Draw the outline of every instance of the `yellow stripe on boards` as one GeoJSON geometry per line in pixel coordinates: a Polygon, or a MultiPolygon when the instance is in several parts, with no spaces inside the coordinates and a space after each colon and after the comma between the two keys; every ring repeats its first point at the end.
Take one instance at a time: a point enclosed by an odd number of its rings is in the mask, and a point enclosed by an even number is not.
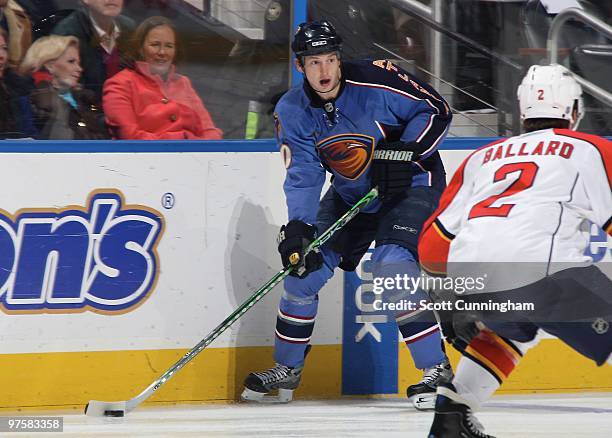
{"type": "MultiPolygon", "coordinates": [[[[89,399],[106,400],[126,400],[138,394],[184,354],[186,350],[137,350],[135,351],[18,354],[0,354],[0,409],[6,411],[71,407],[82,409],[89,399]]],[[[236,400],[242,389],[242,382],[250,371],[266,369],[272,365],[272,347],[241,347],[237,348],[211,348],[204,351],[159,390],[147,403],[167,404],[172,403],[226,402],[236,400]]],[[[547,339],[528,352],[501,388],[499,393],[605,391],[612,391],[612,365],[597,366],[557,340],[547,339]]],[[[301,385],[294,396],[298,399],[327,399],[340,397],[342,348],[338,345],[315,345],[308,357],[301,385]]],[[[399,362],[398,396],[405,397],[405,388],[421,379],[422,372],[414,368],[405,344],[401,342],[398,346],[399,362]]],[[[446,346],[452,363],[456,366],[460,355],[451,346],[446,346]]]]}
{"type": "MultiPolygon", "coordinates": [[[[557,339],[543,339],[538,345],[528,351],[518,363],[515,369],[505,381],[497,393],[503,394],[541,392],[546,393],[586,392],[612,392],[612,365],[604,365],[599,367],[592,361],[580,355],[557,339]]],[[[399,378],[399,393],[405,395],[405,388],[420,378],[421,372],[414,368],[409,352],[400,345],[399,378]]],[[[445,348],[455,370],[461,354],[447,344],[445,348]]]]}
{"type": "MultiPolygon", "coordinates": [[[[91,399],[108,401],[129,399],[137,395],[156,379],[184,354],[186,350],[136,350],[136,351],[11,354],[0,355],[0,409],[7,410],[34,408],[62,408],[73,407],[81,409],[91,399]]],[[[208,348],[165,384],[149,399],[148,403],[219,401],[235,401],[242,390],[242,382],[249,372],[263,370],[273,366],[272,347],[242,347],[238,348],[208,348]]],[[[341,347],[337,345],[318,345],[310,352],[302,386],[295,393],[296,398],[336,398],[340,396],[341,370],[341,347]]]]}

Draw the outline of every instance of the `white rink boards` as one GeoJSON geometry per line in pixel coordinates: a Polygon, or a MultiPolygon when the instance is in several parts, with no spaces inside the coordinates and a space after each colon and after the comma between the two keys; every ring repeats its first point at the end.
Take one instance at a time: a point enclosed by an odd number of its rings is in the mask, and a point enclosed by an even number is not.
{"type": "MultiPolygon", "coordinates": [[[[19,188],[7,191],[0,206],[0,366],[7,371],[0,380],[0,407],[7,411],[82,406],[90,399],[124,400],[139,393],[280,269],[275,239],[280,225],[286,221],[286,208],[282,188],[285,169],[271,142],[93,142],[51,143],[7,142],[0,149],[6,170],[0,177],[5,187],[19,188]]],[[[245,376],[253,370],[269,368],[280,286],[262,300],[151,399],[150,403],[233,400],[239,395],[245,376]]],[[[347,303],[342,275],[337,275],[322,291],[312,350],[299,398],[324,399],[339,397],[343,392],[342,383],[351,380],[343,374],[344,349],[342,311],[347,303]]],[[[596,367],[551,339],[530,354],[504,386],[504,391],[555,390],[612,391],[612,372],[596,367]],[[559,362],[540,366],[551,357],[557,357],[559,362]]],[[[488,139],[449,139],[442,154],[449,177],[472,147],[486,143],[488,139]]],[[[419,378],[403,346],[398,357],[398,387],[382,393],[403,393],[405,387],[419,378]]],[[[612,246],[607,236],[594,235],[590,251],[602,255],[602,264],[611,267],[612,246]]],[[[357,315],[347,321],[358,324],[357,315]]]]}

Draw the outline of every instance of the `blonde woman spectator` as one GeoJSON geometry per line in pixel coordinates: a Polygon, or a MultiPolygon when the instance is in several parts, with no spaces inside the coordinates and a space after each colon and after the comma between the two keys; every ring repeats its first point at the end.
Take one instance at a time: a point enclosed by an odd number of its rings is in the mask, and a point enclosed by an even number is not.
{"type": "Polygon", "coordinates": [[[133,69],[125,69],[106,81],[103,94],[103,105],[107,122],[118,139],[222,139],[222,133],[214,124],[202,101],[193,88],[188,78],[175,72],[175,63],[177,48],[176,34],[173,24],[165,17],[149,17],[135,30],[133,45],[135,62],[133,69]]]}
{"type": "Polygon", "coordinates": [[[79,81],[84,69],[80,66],[79,43],[75,37],[59,36],[54,35],[41,38],[35,41],[27,52],[21,67],[22,74],[31,74],[34,80],[35,87],[30,96],[35,118],[35,123],[39,131],[38,139],[103,139],[108,137],[103,127],[101,111],[95,105],[94,92],[80,88],[79,81]]]}

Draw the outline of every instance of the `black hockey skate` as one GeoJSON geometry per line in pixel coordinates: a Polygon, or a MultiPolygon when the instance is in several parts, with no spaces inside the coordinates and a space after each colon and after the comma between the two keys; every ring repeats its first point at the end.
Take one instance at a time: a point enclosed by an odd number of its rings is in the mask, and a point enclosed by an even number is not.
{"type": "Polygon", "coordinates": [[[436,397],[436,390],[439,384],[445,382],[450,382],[453,377],[453,371],[447,358],[444,361],[430,368],[425,369],[422,380],[418,383],[407,387],[407,394],[408,398],[416,409],[421,410],[430,410],[434,409],[436,397]]]}
{"type": "Polygon", "coordinates": [[[243,401],[287,403],[291,401],[293,392],[299,385],[303,368],[303,366],[294,368],[277,363],[275,367],[262,372],[250,373],[245,380],[244,384],[245,388],[240,396],[243,401]],[[274,397],[265,395],[274,390],[278,390],[278,396],[274,397]]]}
{"type": "MultiPolygon", "coordinates": [[[[277,363],[274,367],[262,372],[250,373],[244,381],[245,388],[241,395],[241,400],[251,402],[286,403],[290,402],[293,397],[293,392],[299,385],[303,369],[303,365],[300,367],[290,367],[277,363]],[[278,389],[278,396],[269,396],[268,393],[278,389]]],[[[306,358],[311,349],[311,345],[307,345],[304,354],[304,358],[306,358]]]]}
{"type": "Polygon", "coordinates": [[[435,406],[435,414],[433,423],[429,433],[428,438],[496,438],[492,436],[485,434],[482,427],[478,421],[473,415],[467,401],[457,394],[454,386],[450,383],[440,383],[437,390],[437,398],[435,406]]]}

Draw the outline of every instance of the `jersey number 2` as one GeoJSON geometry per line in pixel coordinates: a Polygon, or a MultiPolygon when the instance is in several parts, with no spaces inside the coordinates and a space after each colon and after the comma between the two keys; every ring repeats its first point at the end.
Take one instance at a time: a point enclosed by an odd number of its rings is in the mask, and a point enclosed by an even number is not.
{"type": "Polygon", "coordinates": [[[469,219],[488,216],[499,217],[507,217],[515,204],[507,203],[494,208],[490,206],[500,198],[511,196],[532,186],[539,168],[535,162],[522,162],[503,165],[494,173],[494,182],[498,182],[506,179],[509,174],[519,172],[518,178],[506,189],[499,194],[493,195],[474,205],[470,211],[469,219]]]}

